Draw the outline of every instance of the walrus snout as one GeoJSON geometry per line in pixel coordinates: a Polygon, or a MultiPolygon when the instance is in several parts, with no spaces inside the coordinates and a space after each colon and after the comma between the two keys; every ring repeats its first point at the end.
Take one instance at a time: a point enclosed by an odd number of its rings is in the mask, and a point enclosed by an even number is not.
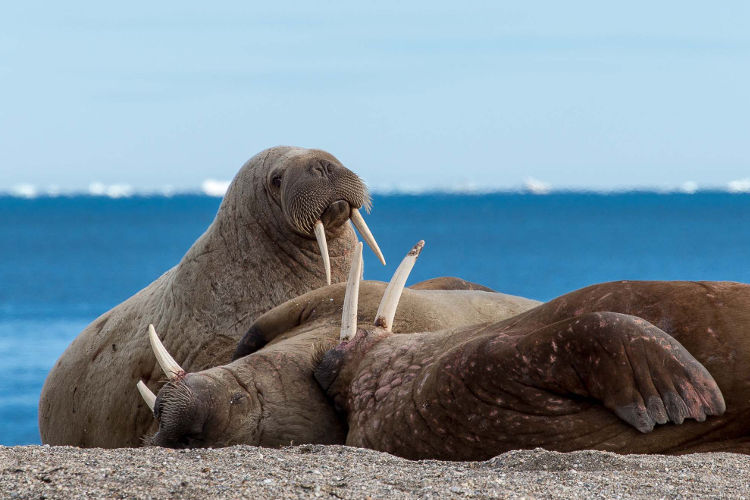
{"type": "Polygon", "coordinates": [[[355,173],[342,165],[313,158],[306,162],[286,170],[281,183],[281,201],[284,212],[291,226],[296,232],[308,235],[312,234],[314,225],[332,205],[336,205],[340,201],[344,201],[349,205],[350,209],[369,208],[370,200],[369,193],[364,183],[355,173]]]}
{"type": "Polygon", "coordinates": [[[331,285],[331,270],[325,231],[340,228],[349,219],[365,241],[384,266],[385,259],[377,243],[359,211],[363,207],[369,211],[370,205],[370,197],[367,188],[358,176],[342,165],[324,161],[315,161],[294,175],[289,172],[285,175],[289,180],[282,184],[282,205],[291,225],[297,232],[314,236],[318,243],[324,266],[327,284],[331,285]]]}
{"type": "Polygon", "coordinates": [[[159,422],[159,430],[149,440],[150,445],[173,448],[189,448],[200,447],[206,425],[212,410],[209,403],[212,399],[211,394],[211,388],[202,377],[190,374],[183,379],[167,383],[159,392],[155,402],[154,415],[159,422]]]}
{"type": "Polygon", "coordinates": [[[349,219],[351,211],[351,205],[346,200],[338,200],[327,207],[319,218],[326,228],[338,227],[344,224],[349,219]]]}

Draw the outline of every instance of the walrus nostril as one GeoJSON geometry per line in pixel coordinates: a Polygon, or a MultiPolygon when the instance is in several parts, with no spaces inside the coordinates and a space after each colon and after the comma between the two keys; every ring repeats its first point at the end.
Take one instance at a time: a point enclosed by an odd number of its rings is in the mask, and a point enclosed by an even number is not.
{"type": "Polygon", "coordinates": [[[318,161],[313,164],[309,166],[309,170],[312,175],[316,176],[321,178],[330,176],[332,170],[332,166],[330,163],[322,161],[318,161]]]}
{"type": "Polygon", "coordinates": [[[327,206],[320,218],[326,228],[338,227],[346,222],[349,218],[351,210],[350,204],[344,200],[339,200],[327,206]]]}

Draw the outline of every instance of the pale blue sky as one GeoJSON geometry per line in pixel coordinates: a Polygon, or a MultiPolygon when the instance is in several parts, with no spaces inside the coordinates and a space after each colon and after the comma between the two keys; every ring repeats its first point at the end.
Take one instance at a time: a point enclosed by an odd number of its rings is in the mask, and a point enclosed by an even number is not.
{"type": "Polygon", "coordinates": [[[4,2],[0,17],[0,191],[21,183],[83,190],[93,181],[128,184],[148,190],[170,184],[179,189],[198,186],[205,178],[230,179],[246,158],[271,145],[290,144],[327,149],[374,186],[441,187],[471,183],[484,188],[520,187],[530,176],[556,187],[674,187],[691,180],[707,188],[750,176],[750,3],[742,0],[719,2],[444,2],[263,2],[262,7],[249,2],[4,2]]]}

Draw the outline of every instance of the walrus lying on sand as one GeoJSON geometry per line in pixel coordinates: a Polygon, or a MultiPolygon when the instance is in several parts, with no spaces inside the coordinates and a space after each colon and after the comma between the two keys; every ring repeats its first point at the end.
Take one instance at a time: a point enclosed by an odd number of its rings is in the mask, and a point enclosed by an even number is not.
{"type": "MultiPolygon", "coordinates": [[[[461,460],[484,459],[512,449],[540,447],[561,451],[596,449],[627,453],[682,453],[702,451],[750,452],[750,285],[725,282],[617,282],[594,285],[563,296],[502,321],[394,336],[392,324],[400,290],[421,248],[421,243],[405,258],[385,294],[373,326],[357,327],[358,270],[362,261],[354,261],[344,301],[340,344],[326,352],[315,369],[315,377],[346,423],[330,436],[332,442],[346,430],[345,443],[407,457],[461,460]]],[[[240,421],[236,413],[253,415],[244,435],[263,430],[258,424],[280,408],[269,401],[262,387],[245,386],[233,392],[228,386],[241,387],[241,377],[227,376],[220,369],[194,384],[193,374],[180,373],[156,399],[155,416],[162,421],[152,443],[173,446],[212,446],[225,443],[227,423],[240,421]],[[170,428],[170,439],[163,439],[162,428],[170,428]],[[231,405],[248,400],[235,412],[231,405]]],[[[276,317],[271,323],[285,339],[335,336],[339,323],[330,317],[335,307],[308,323],[303,313],[294,321],[276,317]]],[[[283,354],[265,348],[235,362],[254,359],[260,366],[282,366],[283,354]]],[[[284,304],[271,312],[315,310],[314,299],[284,304]]],[[[291,386],[285,397],[306,399],[306,392],[291,386]]],[[[297,425],[315,427],[318,423],[304,418],[297,425]]],[[[314,360],[308,359],[298,368],[306,373],[314,360]]],[[[327,402],[316,395],[316,403],[325,408],[327,402]]],[[[283,432],[283,424],[267,431],[283,432]]],[[[371,292],[365,287],[365,303],[371,292]]]]}
{"type": "MultiPolygon", "coordinates": [[[[387,320],[376,319],[374,328],[342,330],[342,343],[326,353],[314,374],[349,423],[346,444],[389,452],[403,457],[461,460],[484,459],[512,449],[540,447],[558,451],[595,449],[626,453],[682,453],[700,451],[750,452],[750,289],[749,285],[724,282],[629,282],[623,281],[590,286],[563,296],[508,319],[489,324],[403,336],[392,335],[387,320]],[[723,415],[705,421],[709,415],[723,415]]],[[[421,249],[419,245],[412,250],[414,260],[421,249]]]]}
{"type": "Polygon", "coordinates": [[[347,220],[351,220],[384,264],[382,255],[357,209],[370,206],[368,191],[358,177],[325,151],[279,146],[259,153],[245,164],[233,180],[212,224],[187,252],[180,263],[143,290],[94,321],[69,346],[47,377],[39,402],[39,423],[42,441],[48,444],[104,447],[137,446],[153,419],[131,387],[140,379],[153,384],[161,378],[143,331],[154,318],[167,346],[180,357],[185,367],[195,371],[229,361],[242,335],[258,316],[274,306],[327,283],[345,280],[356,238],[347,220]]]}

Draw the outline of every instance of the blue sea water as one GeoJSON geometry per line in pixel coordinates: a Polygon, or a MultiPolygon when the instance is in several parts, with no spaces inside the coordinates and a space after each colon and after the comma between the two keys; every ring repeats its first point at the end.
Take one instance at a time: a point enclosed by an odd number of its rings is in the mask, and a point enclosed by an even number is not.
{"type": "MultiPolygon", "coordinates": [[[[510,193],[475,195],[375,195],[373,213],[366,217],[389,263],[383,268],[369,252],[365,254],[365,278],[387,280],[406,251],[420,238],[428,242],[409,282],[445,275],[460,276],[504,292],[545,300],[595,282],[624,279],[728,280],[750,282],[750,195],[703,191],[691,195],[637,192],[616,194],[556,193],[545,195],[510,193]]],[[[97,316],[135,293],[177,263],[186,250],[211,222],[221,200],[205,196],[185,195],[169,197],[136,197],[119,199],[85,196],[26,199],[0,196],[0,445],[39,443],[36,408],[39,394],[47,372],[71,340],[97,316]]]]}

